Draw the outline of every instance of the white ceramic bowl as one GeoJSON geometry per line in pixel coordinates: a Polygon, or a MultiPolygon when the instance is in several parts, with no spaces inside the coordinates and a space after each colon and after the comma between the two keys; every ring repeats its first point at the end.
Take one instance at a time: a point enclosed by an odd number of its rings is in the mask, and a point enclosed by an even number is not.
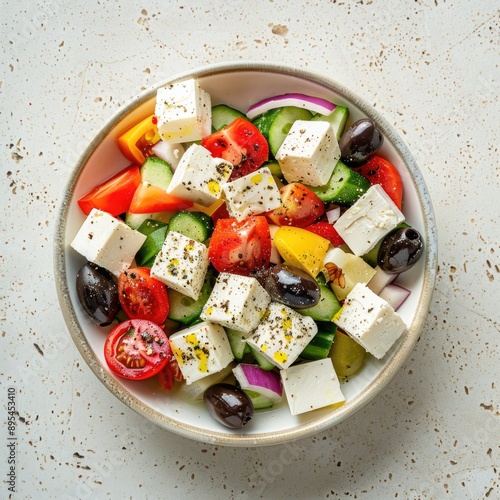
{"type": "Polygon", "coordinates": [[[437,235],[431,200],[420,171],[406,146],[391,126],[373,107],[341,85],[327,77],[291,67],[261,63],[225,63],[198,69],[172,77],[141,94],[117,112],[101,129],[85,150],[76,164],[61,205],[55,244],[55,271],[60,304],[69,331],[78,349],[94,373],[112,393],[131,408],[166,429],[200,441],[235,446],[250,446],[282,443],[314,434],[333,425],[350,416],[377,395],[396,373],[415,345],[428,312],[435,280],[437,257],[437,235]],[[69,247],[84,218],[75,201],[97,184],[130,164],[120,153],[115,140],[120,133],[154,111],[156,88],[187,78],[196,78],[204,90],[210,93],[213,104],[223,103],[244,111],[252,104],[264,98],[289,92],[315,95],[349,107],[350,123],[364,116],[372,118],[386,138],[380,154],[396,165],[402,175],[404,186],[404,211],[408,222],[422,233],[426,244],[425,255],[413,269],[403,274],[397,281],[413,292],[399,311],[409,329],[381,361],[370,357],[361,371],[342,387],[347,402],[338,409],[323,409],[293,417],[285,403],[269,410],[259,411],[245,428],[234,431],[225,428],[212,419],[201,403],[195,404],[184,402],[176,394],[160,390],[154,382],[135,382],[117,378],[108,370],[103,354],[105,331],[91,323],[79,306],[75,286],[75,275],[85,260],[69,247]]]}

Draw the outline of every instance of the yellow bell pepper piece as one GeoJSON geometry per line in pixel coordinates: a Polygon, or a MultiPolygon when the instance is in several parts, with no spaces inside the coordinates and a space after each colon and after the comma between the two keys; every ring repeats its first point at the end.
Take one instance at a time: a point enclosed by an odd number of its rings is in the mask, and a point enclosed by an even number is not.
{"type": "Polygon", "coordinates": [[[146,147],[156,144],[160,139],[154,115],[155,114],[149,116],[128,130],[117,138],[118,145],[123,155],[132,162],[142,165],[145,161],[145,157],[143,151],[146,147]]]}
{"type": "Polygon", "coordinates": [[[276,232],[274,236],[274,243],[280,254],[287,264],[303,270],[315,278],[323,267],[323,261],[329,246],[329,241],[311,232],[301,228],[286,226],[282,226],[276,232]]]}

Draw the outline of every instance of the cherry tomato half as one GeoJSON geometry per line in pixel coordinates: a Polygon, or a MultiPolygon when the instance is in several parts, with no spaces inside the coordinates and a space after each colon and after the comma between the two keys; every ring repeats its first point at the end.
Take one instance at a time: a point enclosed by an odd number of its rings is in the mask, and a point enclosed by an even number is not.
{"type": "Polygon", "coordinates": [[[217,222],[209,244],[209,259],[213,266],[220,272],[228,272],[248,276],[253,269],[269,265],[271,252],[271,240],[268,222],[264,216],[253,216],[238,222],[235,218],[219,219],[217,222]]]}
{"type": "Polygon", "coordinates": [[[361,174],[369,181],[371,185],[379,184],[400,210],[402,206],[403,186],[401,177],[395,166],[380,156],[373,156],[365,163],[358,167],[353,167],[353,170],[361,174]]]}
{"type": "Polygon", "coordinates": [[[210,151],[213,157],[225,159],[234,165],[234,168],[230,180],[234,180],[238,178],[256,171],[268,159],[269,153],[269,147],[265,138],[256,126],[247,120],[240,117],[231,122],[229,125],[214,133],[202,139],[201,145],[210,151]]]}
{"type": "Polygon", "coordinates": [[[132,165],[95,187],[89,192],[78,200],[78,204],[85,215],[88,215],[93,208],[96,208],[109,213],[114,216],[121,214],[127,211],[135,192],[141,181],[140,171],[138,165],[132,165]]]}
{"type": "Polygon", "coordinates": [[[104,353],[106,361],[111,371],[121,377],[133,380],[141,380],[152,377],[161,371],[173,357],[168,337],[162,329],[154,323],[146,320],[132,319],[121,323],[111,330],[106,339],[104,347],[104,353]]]}
{"type": "Polygon", "coordinates": [[[305,186],[299,183],[291,183],[284,186],[280,189],[280,194],[282,202],[281,206],[266,214],[269,219],[275,224],[279,226],[291,226],[303,228],[311,224],[322,216],[325,211],[324,204],[317,195],[305,186]]]}
{"type": "Polygon", "coordinates": [[[150,276],[150,269],[145,267],[140,267],[126,270],[120,274],[118,281],[118,291],[120,304],[127,317],[131,319],[144,319],[160,325],[164,323],[167,318],[169,311],[169,301],[166,286],[161,282],[150,276]]]}

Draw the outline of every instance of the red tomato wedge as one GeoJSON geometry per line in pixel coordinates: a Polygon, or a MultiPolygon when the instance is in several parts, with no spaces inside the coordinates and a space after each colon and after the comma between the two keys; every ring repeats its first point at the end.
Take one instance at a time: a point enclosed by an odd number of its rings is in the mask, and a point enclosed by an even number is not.
{"type": "Polygon", "coordinates": [[[174,386],[175,381],[182,382],[184,379],[180,370],[177,360],[173,357],[166,365],[157,375],[159,382],[163,389],[167,390],[171,390],[174,386]]]}
{"type": "Polygon", "coordinates": [[[114,216],[121,214],[127,211],[137,188],[141,182],[140,168],[136,165],[132,165],[95,187],[88,193],[77,201],[85,215],[88,215],[93,208],[99,209],[109,213],[114,216]]]}
{"type": "Polygon", "coordinates": [[[262,166],[269,156],[269,147],[265,138],[255,125],[241,117],[231,122],[229,125],[201,140],[201,145],[210,151],[213,157],[225,159],[235,166],[229,180],[233,180],[253,172],[262,166]]]}
{"type": "Polygon", "coordinates": [[[247,276],[256,268],[269,265],[271,253],[271,240],[268,222],[264,216],[253,216],[238,222],[235,218],[219,219],[217,222],[209,244],[209,260],[218,272],[227,272],[247,276]]]}
{"type": "Polygon", "coordinates": [[[230,215],[227,209],[226,203],[225,202],[220,205],[220,207],[211,215],[214,224],[216,224],[219,219],[226,218],[230,218],[230,215]]]}
{"type": "Polygon", "coordinates": [[[157,186],[143,182],[142,181],[137,188],[130,203],[128,210],[130,213],[137,214],[141,214],[159,212],[171,210],[182,210],[193,206],[193,202],[170,195],[163,189],[157,186]]]}
{"type": "Polygon", "coordinates": [[[127,317],[131,319],[144,319],[160,325],[166,321],[169,311],[169,301],[166,286],[161,282],[150,276],[150,269],[142,267],[130,269],[121,273],[118,280],[118,291],[120,304],[127,317]]]}
{"type": "Polygon", "coordinates": [[[106,339],[104,347],[104,353],[106,361],[111,371],[121,377],[133,380],[141,380],[152,377],[161,371],[173,357],[168,337],[162,329],[154,323],[146,320],[133,319],[121,323],[111,330],[106,339]]]}
{"type": "Polygon", "coordinates": [[[311,224],[322,216],[325,211],[324,205],[318,196],[305,186],[299,183],[291,183],[281,187],[280,192],[282,202],[281,206],[266,214],[269,220],[279,226],[293,226],[303,228],[311,224]]]}
{"type": "Polygon", "coordinates": [[[401,210],[402,206],[403,189],[403,185],[401,177],[395,166],[380,156],[373,156],[364,164],[358,167],[353,167],[353,170],[364,176],[372,185],[379,184],[390,197],[397,207],[401,210]]]}
{"type": "Polygon", "coordinates": [[[314,233],[330,241],[333,246],[339,246],[345,243],[341,236],[338,233],[334,226],[328,222],[324,221],[321,221],[303,228],[314,233]]]}

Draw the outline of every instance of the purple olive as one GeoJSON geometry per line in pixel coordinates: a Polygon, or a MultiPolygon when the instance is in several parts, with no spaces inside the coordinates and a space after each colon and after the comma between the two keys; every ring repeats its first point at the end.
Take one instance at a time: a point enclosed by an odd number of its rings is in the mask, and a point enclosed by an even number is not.
{"type": "Polygon", "coordinates": [[[273,300],[281,303],[293,308],[305,308],[312,307],[318,303],[320,298],[320,292],[319,287],[316,281],[303,271],[292,266],[282,265],[277,265],[270,268],[265,284],[265,290],[269,293],[273,300]]]}
{"type": "Polygon", "coordinates": [[[350,166],[357,166],[364,163],[380,149],[383,143],[383,136],[371,119],[364,118],[357,121],[343,134],[339,143],[341,154],[341,160],[346,164],[350,166]]]}
{"type": "Polygon", "coordinates": [[[207,408],[210,413],[218,422],[227,427],[234,429],[240,428],[250,421],[254,413],[254,408],[251,400],[244,391],[237,386],[225,383],[220,383],[212,386],[205,391],[204,396],[204,401],[207,408]]]}
{"type": "Polygon", "coordinates": [[[96,325],[107,326],[113,321],[120,308],[118,289],[117,285],[111,274],[106,270],[92,263],[86,262],[78,272],[76,278],[76,288],[79,301],[83,309],[96,325]]]}
{"type": "Polygon", "coordinates": [[[378,255],[378,263],[379,267],[388,273],[396,274],[408,270],[419,260],[423,253],[424,249],[424,243],[421,234],[415,229],[411,227],[404,227],[391,231],[382,241],[378,255]]]}

